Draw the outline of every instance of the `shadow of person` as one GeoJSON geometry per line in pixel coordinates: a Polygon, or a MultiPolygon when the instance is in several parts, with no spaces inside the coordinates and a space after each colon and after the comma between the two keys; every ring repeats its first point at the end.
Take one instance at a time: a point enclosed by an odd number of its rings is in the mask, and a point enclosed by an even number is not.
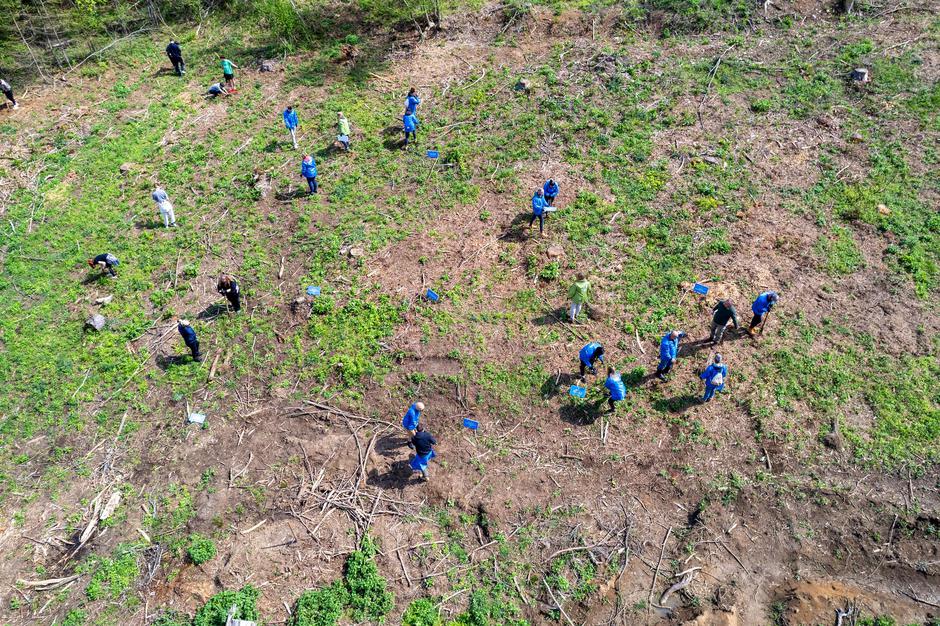
{"type": "Polygon", "coordinates": [[[731,342],[735,342],[749,337],[745,330],[731,328],[726,330],[722,338],[722,343],[717,345],[712,345],[709,337],[693,341],[681,341],[678,353],[678,357],[691,356],[706,350],[720,352],[722,345],[731,342]]]}
{"type": "Polygon", "coordinates": [[[395,151],[403,149],[406,147],[404,141],[403,136],[400,134],[396,135],[390,136],[383,141],[383,145],[387,150],[391,151],[395,151]]]}
{"type": "Polygon", "coordinates": [[[375,469],[370,472],[366,482],[368,485],[385,489],[402,489],[411,484],[415,484],[420,481],[420,475],[412,470],[410,463],[410,457],[393,462],[387,471],[382,473],[375,469]]]}
{"type": "Polygon", "coordinates": [[[87,285],[95,283],[99,281],[109,275],[105,272],[94,271],[87,275],[85,279],[83,279],[82,284],[87,285]]]}
{"type": "Polygon", "coordinates": [[[345,152],[337,145],[336,141],[329,144],[329,145],[322,147],[314,153],[315,157],[318,159],[324,159],[327,157],[334,155],[339,152],[345,152]]]}
{"type": "Polygon", "coordinates": [[[150,75],[154,78],[162,76],[172,75],[175,76],[177,71],[171,67],[167,67],[163,66],[165,67],[161,67],[154,72],[150,75]]]}
{"type": "Polygon", "coordinates": [[[567,316],[568,312],[566,307],[558,307],[553,310],[533,319],[532,323],[538,326],[544,326],[548,325],[568,323],[567,316]]]}
{"type": "Polygon", "coordinates": [[[165,226],[161,219],[145,219],[147,218],[141,220],[134,223],[135,227],[141,230],[152,230],[165,229],[165,226]]]}
{"type": "Polygon", "coordinates": [[[655,410],[663,412],[684,413],[690,408],[699,404],[699,396],[690,394],[685,394],[669,398],[663,398],[652,401],[652,406],[655,410]]]}
{"type": "Polygon", "coordinates": [[[517,242],[522,242],[528,240],[530,236],[531,228],[537,227],[537,218],[530,229],[530,224],[532,217],[532,213],[527,211],[520,213],[515,216],[507,229],[501,239],[506,241],[517,242]]]}
{"type": "Polygon", "coordinates": [[[398,124],[389,126],[385,128],[380,132],[383,137],[401,137],[403,131],[403,127],[400,123],[398,124]]]}
{"type": "Polygon", "coordinates": [[[571,385],[574,384],[580,380],[577,374],[562,372],[563,373],[550,375],[542,385],[540,391],[543,398],[548,399],[554,397],[563,392],[567,392],[571,385]]]}
{"type": "Polygon", "coordinates": [[[272,139],[262,150],[263,153],[272,153],[280,151],[281,148],[284,142],[276,139],[272,139]]]}
{"type": "Polygon", "coordinates": [[[228,306],[220,303],[213,303],[197,314],[197,319],[202,320],[210,320],[228,312],[228,306]]]}
{"type": "Polygon", "coordinates": [[[397,434],[392,434],[384,436],[377,440],[374,446],[374,450],[383,457],[397,457],[401,456],[404,450],[409,450],[407,447],[410,440],[405,436],[401,436],[397,434]]]}
{"type": "Polygon", "coordinates": [[[286,201],[294,199],[301,198],[311,195],[308,188],[304,186],[288,192],[284,191],[275,192],[275,199],[279,201],[286,201]]]}
{"type": "Polygon", "coordinates": [[[606,398],[601,398],[596,400],[564,405],[559,408],[559,413],[562,420],[567,423],[578,426],[587,426],[593,424],[602,413],[602,407],[606,407],[606,398]]]}
{"type": "Polygon", "coordinates": [[[155,360],[156,364],[161,370],[166,371],[175,366],[184,364],[192,359],[189,355],[158,355],[155,360]]]}

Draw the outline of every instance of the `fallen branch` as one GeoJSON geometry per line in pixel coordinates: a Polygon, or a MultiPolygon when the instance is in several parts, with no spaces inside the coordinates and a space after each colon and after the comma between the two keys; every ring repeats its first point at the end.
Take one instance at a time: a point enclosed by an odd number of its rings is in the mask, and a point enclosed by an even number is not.
{"type": "Polygon", "coordinates": [[[647,604],[647,612],[652,606],[653,593],[658,577],[658,576],[664,555],[667,542],[672,530],[671,525],[667,530],[661,545],[661,552],[656,566],[648,595],[647,604]]]}
{"type": "Polygon", "coordinates": [[[550,587],[547,582],[547,581],[543,576],[543,583],[551,598],[558,608],[561,614],[565,619],[568,622],[569,626],[575,626],[574,623],[565,611],[562,605],[555,597],[550,587]]]}
{"type": "Polygon", "coordinates": [[[669,597],[674,593],[688,586],[693,580],[695,572],[702,567],[694,567],[678,574],[674,577],[682,577],[681,580],[670,587],[664,592],[660,598],[659,603],[660,606],[664,606],[669,597]]]}
{"type": "Polygon", "coordinates": [[[79,574],[69,576],[60,578],[48,579],[36,581],[27,581],[22,579],[18,579],[17,583],[21,585],[37,591],[48,591],[57,589],[76,580],[81,576],[79,574]]]}
{"type": "Polygon", "coordinates": [[[264,519],[253,526],[245,530],[241,531],[241,535],[246,535],[256,530],[262,526],[269,520],[264,519]]]}

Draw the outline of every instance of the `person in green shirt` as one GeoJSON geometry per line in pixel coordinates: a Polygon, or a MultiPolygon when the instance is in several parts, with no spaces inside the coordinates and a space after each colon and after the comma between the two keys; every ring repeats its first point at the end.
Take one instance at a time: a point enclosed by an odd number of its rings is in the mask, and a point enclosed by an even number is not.
{"type": "Polygon", "coordinates": [[[570,314],[570,319],[573,324],[581,311],[588,298],[588,294],[591,286],[584,273],[578,273],[576,282],[571,285],[568,294],[571,301],[570,314]]]}
{"type": "Polygon", "coordinates": [[[339,133],[337,140],[343,147],[344,150],[348,152],[350,149],[350,137],[351,133],[350,126],[348,119],[344,116],[343,112],[338,112],[338,125],[339,133]]]}
{"type": "Polygon", "coordinates": [[[234,77],[234,68],[239,67],[223,55],[220,55],[220,63],[223,73],[226,88],[230,91],[235,90],[234,77]]]}

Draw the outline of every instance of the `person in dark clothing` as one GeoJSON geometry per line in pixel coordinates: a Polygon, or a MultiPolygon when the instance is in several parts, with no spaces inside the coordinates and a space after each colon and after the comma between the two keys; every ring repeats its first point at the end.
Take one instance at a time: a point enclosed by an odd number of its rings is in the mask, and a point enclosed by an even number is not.
{"type": "Polygon", "coordinates": [[[172,64],[178,76],[183,76],[185,73],[185,64],[183,60],[181,48],[178,42],[171,40],[166,48],[166,53],[172,64]]]}
{"type": "Polygon", "coordinates": [[[88,265],[92,267],[99,267],[104,271],[108,272],[110,276],[115,277],[117,276],[116,272],[114,268],[119,265],[119,260],[113,255],[109,253],[103,253],[87,260],[88,265]]]}
{"type": "Polygon", "coordinates": [[[431,434],[424,430],[423,426],[419,424],[416,427],[416,433],[412,438],[411,443],[415,450],[416,454],[410,461],[410,465],[413,471],[420,471],[424,480],[428,480],[428,464],[430,460],[436,456],[432,446],[438,444],[436,440],[431,434]]]}
{"type": "Polygon", "coordinates": [[[180,319],[178,322],[178,330],[183,338],[185,344],[191,351],[192,357],[195,362],[202,362],[202,356],[200,352],[198,339],[194,330],[191,326],[188,320],[180,319]]]}
{"type": "Polygon", "coordinates": [[[15,99],[12,87],[6,80],[0,78],[0,91],[2,91],[7,99],[12,103],[12,108],[17,110],[18,105],[15,99]]]}
{"type": "Polygon", "coordinates": [[[720,344],[729,321],[732,322],[735,329],[739,329],[739,318],[735,307],[731,299],[726,299],[718,302],[712,309],[713,316],[710,333],[710,344],[715,345],[720,344]]]}
{"type": "Polygon", "coordinates": [[[228,95],[231,93],[220,83],[215,83],[209,87],[206,96],[208,98],[213,99],[220,95],[228,95]]]}
{"type": "Polygon", "coordinates": [[[223,274],[218,281],[217,291],[226,297],[234,312],[240,312],[240,292],[238,283],[235,279],[227,275],[223,274]]]}

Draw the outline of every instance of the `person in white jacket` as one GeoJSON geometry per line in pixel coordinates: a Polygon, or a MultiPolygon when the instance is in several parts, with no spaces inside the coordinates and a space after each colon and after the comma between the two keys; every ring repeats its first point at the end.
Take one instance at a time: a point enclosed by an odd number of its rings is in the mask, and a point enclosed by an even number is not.
{"type": "Polygon", "coordinates": [[[174,209],[165,190],[158,186],[152,193],[152,198],[156,204],[162,217],[166,228],[172,227],[176,226],[174,209]]]}

